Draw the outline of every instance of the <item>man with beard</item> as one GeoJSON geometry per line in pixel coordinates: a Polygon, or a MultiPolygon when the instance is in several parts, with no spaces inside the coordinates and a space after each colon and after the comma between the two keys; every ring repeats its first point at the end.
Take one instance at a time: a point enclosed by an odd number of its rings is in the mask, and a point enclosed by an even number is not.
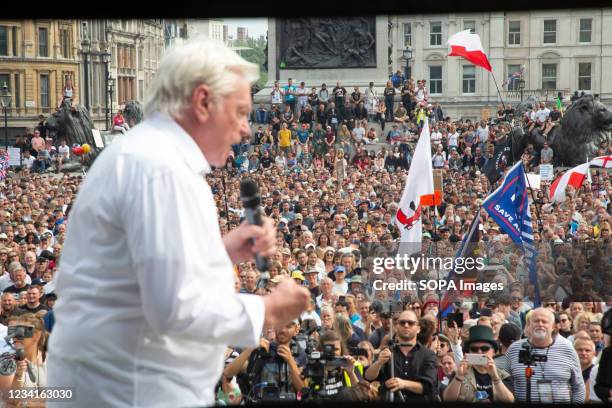
{"type": "Polygon", "coordinates": [[[15,299],[14,294],[6,292],[2,294],[1,301],[0,324],[7,326],[8,320],[12,314],[15,309],[17,303],[15,299]]]}
{"type": "Polygon", "coordinates": [[[582,376],[579,359],[571,343],[552,336],[555,322],[554,313],[544,308],[537,308],[528,315],[525,330],[527,338],[515,342],[510,346],[506,355],[506,371],[511,374],[514,384],[514,393],[517,401],[527,401],[527,389],[526,366],[519,361],[519,353],[527,342],[532,354],[544,357],[547,361],[537,362],[532,365],[533,375],[531,379],[531,402],[566,403],[582,403],[585,399],[585,386],[582,376]]]}
{"type": "Polygon", "coordinates": [[[422,401],[427,400],[432,400],[437,387],[437,358],[434,352],[424,346],[417,341],[417,335],[420,331],[419,321],[417,316],[411,309],[400,313],[395,324],[396,334],[395,339],[398,344],[390,349],[385,347],[381,352],[377,361],[368,368],[365,374],[365,379],[369,381],[377,380],[383,385],[381,392],[389,391],[394,393],[400,391],[404,400],[422,401]],[[391,377],[390,362],[394,363],[394,373],[395,377],[391,377]],[[393,360],[390,359],[393,352],[393,360]]]}

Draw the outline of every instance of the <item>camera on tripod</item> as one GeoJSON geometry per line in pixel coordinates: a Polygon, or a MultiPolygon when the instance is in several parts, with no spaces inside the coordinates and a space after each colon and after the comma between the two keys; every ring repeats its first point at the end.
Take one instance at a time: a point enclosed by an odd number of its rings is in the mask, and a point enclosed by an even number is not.
{"type": "Polygon", "coordinates": [[[547,356],[545,355],[534,354],[534,350],[530,343],[524,342],[521,349],[519,352],[519,363],[528,366],[534,365],[534,363],[541,362],[547,362],[547,356]]]}

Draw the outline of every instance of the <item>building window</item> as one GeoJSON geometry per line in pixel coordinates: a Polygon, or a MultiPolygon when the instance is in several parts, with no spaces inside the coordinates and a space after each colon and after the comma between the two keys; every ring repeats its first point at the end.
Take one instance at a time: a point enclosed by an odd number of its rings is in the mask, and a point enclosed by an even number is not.
{"type": "Polygon", "coordinates": [[[557,85],[557,64],[542,64],[542,89],[547,90],[555,90],[557,85]]]}
{"type": "Polygon", "coordinates": [[[578,63],[578,89],[583,90],[591,90],[591,67],[592,67],[591,63],[578,63]]]}
{"type": "Polygon", "coordinates": [[[508,91],[519,91],[519,82],[521,78],[520,74],[521,66],[517,64],[516,65],[508,65],[507,70],[507,79],[508,83],[507,87],[508,91]]]}
{"type": "Polygon", "coordinates": [[[142,49],[139,49],[138,52],[138,69],[141,70],[143,69],[143,54],[142,49]]]}
{"type": "Polygon", "coordinates": [[[582,43],[590,43],[591,41],[592,25],[592,19],[586,18],[584,19],[580,19],[580,23],[579,42],[582,43]]]}
{"type": "MultiPolygon", "coordinates": [[[[6,73],[0,73],[0,90],[2,90],[5,84],[8,88],[8,91],[12,93],[10,77],[10,74],[6,73]]],[[[12,106],[12,102],[11,100],[11,104],[12,106]]]]}
{"type": "Polygon", "coordinates": [[[43,108],[49,108],[50,106],[50,101],[49,92],[50,88],[49,85],[49,75],[47,74],[41,74],[40,77],[40,107],[43,108]]]}
{"type": "Polygon", "coordinates": [[[44,27],[39,27],[38,30],[38,55],[41,57],[47,57],[49,56],[48,49],[48,29],[44,27]]]}
{"type": "Polygon", "coordinates": [[[404,43],[404,47],[411,47],[411,23],[404,23],[403,26],[404,43]]]}
{"type": "Polygon", "coordinates": [[[544,20],[544,24],[543,41],[544,44],[552,44],[556,43],[556,20],[544,20]]]}
{"type": "Polygon", "coordinates": [[[464,94],[469,93],[476,93],[476,73],[475,66],[471,65],[464,65],[463,70],[462,89],[464,94]]]}
{"type": "Polygon", "coordinates": [[[0,26],[0,55],[3,56],[8,56],[8,27],[6,26],[0,26]]]}
{"type": "Polygon", "coordinates": [[[429,89],[430,94],[442,94],[442,66],[429,66],[430,76],[429,82],[430,80],[430,91],[429,89]]]}
{"type": "Polygon", "coordinates": [[[476,24],[477,23],[473,20],[466,20],[463,22],[464,30],[468,30],[469,29],[472,34],[475,34],[476,32],[476,28],[475,30],[476,24]]]}
{"type": "Polygon", "coordinates": [[[62,55],[65,58],[69,58],[71,57],[70,48],[70,40],[69,31],[67,28],[63,28],[61,29],[60,30],[60,47],[62,55]]]}
{"type": "Polygon", "coordinates": [[[138,94],[139,100],[143,101],[144,91],[144,80],[140,79],[138,83],[139,83],[139,90],[138,94]]]}
{"type": "Polygon", "coordinates": [[[521,40],[520,37],[520,25],[521,27],[520,21],[509,21],[509,26],[508,24],[509,29],[508,40],[509,45],[520,45],[521,40]]]}
{"type": "Polygon", "coordinates": [[[442,23],[440,22],[430,22],[430,45],[434,46],[438,46],[442,44],[442,23]]]}

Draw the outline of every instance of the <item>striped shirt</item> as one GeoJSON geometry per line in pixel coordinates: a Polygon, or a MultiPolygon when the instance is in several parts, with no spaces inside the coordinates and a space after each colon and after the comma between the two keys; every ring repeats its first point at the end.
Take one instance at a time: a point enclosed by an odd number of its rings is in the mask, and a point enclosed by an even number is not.
{"type": "MultiPolygon", "coordinates": [[[[582,403],[585,399],[585,386],[582,376],[578,357],[570,342],[561,341],[557,338],[550,347],[532,347],[534,354],[548,357],[546,362],[536,362],[532,367],[534,372],[531,381],[531,402],[547,402],[546,395],[539,396],[538,381],[550,381],[550,386],[542,387],[542,389],[552,387],[552,398],[554,403],[582,403]]],[[[510,346],[506,354],[505,370],[512,375],[514,383],[514,393],[517,401],[526,401],[527,387],[525,372],[526,365],[519,363],[519,352],[527,339],[521,339],[510,346]]]]}

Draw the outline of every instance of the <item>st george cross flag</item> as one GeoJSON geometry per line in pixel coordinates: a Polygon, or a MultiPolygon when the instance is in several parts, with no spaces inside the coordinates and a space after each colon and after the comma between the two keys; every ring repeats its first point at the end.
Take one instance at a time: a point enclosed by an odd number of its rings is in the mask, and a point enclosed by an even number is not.
{"type": "Polygon", "coordinates": [[[553,182],[550,187],[549,196],[551,202],[561,203],[566,200],[566,189],[568,185],[576,189],[581,187],[589,171],[589,163],[584,163],[568,170],[556,179],[553,182]]]}
{"type": "Polygon", "coordinates": [[[518,161],[507,173],[501,186],[485,199],[482,205],[492,218],[500,227],[524,252],[524,260],[529,268],[529,279],[535,290],[535,296],[534,303],[537,308],[540,304],[540,294],[539,283],[537,279],[537,251],[533,243],[533,232],[532,221],[529,208],[529,201],[526,178],[522,161],[518,161]]]}
{"type": "Polygon", "coordinates": [[[428,120],[426,119],[418,141],[407,177],[405,187],[396,216],[396,224],[401,233],[400,242],[418,244],[413,252],[420,251],[420,245],[422,238],[422,228],[421,215],[422,209],[421,196],[434,194],[433,171],[432,164],[430,134],[428,120]]]}
{"type": "Polygon", "coordinates": [[[600,156],[593,159],[589,162],[591,166],[606,168],[607,169],[612,168],[612,155],[608,155],[606,156],[600,156]]]}
{"type": "Polygon", "coordinates": [[[474,64],[479,66],[491,72],[492,68],[481,44],[480,37],[476,34],[472,34],[470,30],[466,30],[461,32],[460,32],[453,35],[448,39],[447,44],[451,46],[451,50],[448,56],[459,56],[463,57],[474,64]]]}

